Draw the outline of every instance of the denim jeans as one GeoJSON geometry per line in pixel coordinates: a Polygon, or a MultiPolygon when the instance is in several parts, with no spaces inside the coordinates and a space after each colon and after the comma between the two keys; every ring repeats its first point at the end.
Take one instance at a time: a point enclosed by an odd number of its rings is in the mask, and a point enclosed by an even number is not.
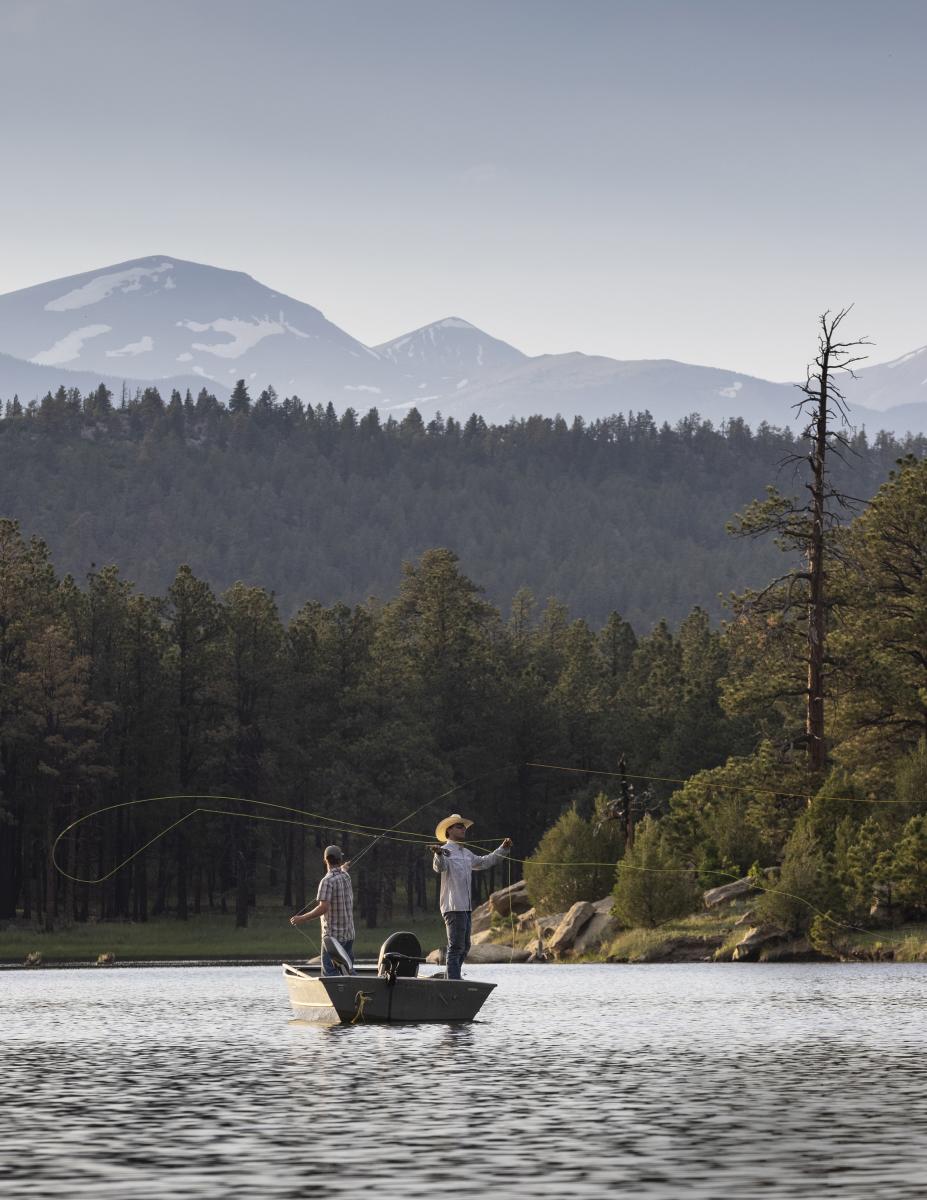
{"type": "MultiPolygon", "coordinates": [[[[340,970],[323,947],[321,955],[322,967],[322,975],[333,975],[340,974],[340,970]]],[[[353,939],[339,942],[347,953],[353,965],[353,939]]]]}
{"type": "Polygon", "coordinates": [[[471,945],[471,933],[472,915],[470,911],[450,911],[443,914],[446,927],[448,944],[446,960],[446,978],[461,980],[461,968],[471,945]]]}

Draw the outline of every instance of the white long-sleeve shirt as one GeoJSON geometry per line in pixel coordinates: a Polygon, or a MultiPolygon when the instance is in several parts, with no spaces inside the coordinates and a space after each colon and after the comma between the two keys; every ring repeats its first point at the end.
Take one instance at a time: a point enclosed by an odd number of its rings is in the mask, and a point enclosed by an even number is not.
{"type": "Polygon", "coordinates": [[[433,860],[433,870],[441,875],[440,896],[440,910],[442,914],[453,911],[470,911],[472,906],[471,889],[471,875],[473,870],[485,870],[494,866],[509,854],[509,848],[500,845],[495,851],[483,856],[476,855],[460,843],[448,841],[444,848],[444,853],[435,853],[433,860]]]}

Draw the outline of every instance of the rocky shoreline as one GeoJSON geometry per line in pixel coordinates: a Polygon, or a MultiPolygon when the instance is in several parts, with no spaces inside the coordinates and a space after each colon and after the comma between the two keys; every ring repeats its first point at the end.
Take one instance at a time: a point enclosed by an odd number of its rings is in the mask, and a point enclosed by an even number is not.
{"type": "MultiPolygon", "coordinates": [[[[705,962],[770,963],[861,961],[921,961],[925,956],[918,945],[900,955],[891,930],[883,931],[886,941],[879,940],[880,931],[872,930],[870,943],[860,948],[848,945],[846,953],[823,953],[807,940],[760,921],[750,904],[761,890],[750,876],[703,893],[704,911],[655,929],[624,930],[612,911],[612,896],[574,903],[567,912],[539,914],[532,905],[523,880],[498,891],[473,911],[472,942],[468,963],[682,963],[705,962]]],[[[444,963],[443,947],[430,952],[428,962],[444,963]]]]}

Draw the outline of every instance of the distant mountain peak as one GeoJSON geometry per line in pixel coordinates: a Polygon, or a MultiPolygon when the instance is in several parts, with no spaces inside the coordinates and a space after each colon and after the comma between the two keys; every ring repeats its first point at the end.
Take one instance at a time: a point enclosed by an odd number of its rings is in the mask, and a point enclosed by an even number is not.
{"type": "Polygon", "coordinates": [[[326,319],[318,309],[269,288],[244,273],[164,255],[148,255],[0,296],[0,351],[48,372],[49,386],[54,387],[60,371],[79,371],[107,377],[118,371],[134,381],[154,382],[188,374],[228,388],[240,377],[259,388],[272,383],[282,392],[343,404],[351,391],[363,390],[388,397],[397,374],[391,363],[387,371],[375,353],[326,319]]]}
{"type": "Polygon", "coordinates": [[[463,329],[472,331],[478,334],[482,334],[482,331],[472,324],[461,318],[454,316],[449,316],[433,323],[433,327],[445,329],[463,329]]]}
{"type": "Polygon", "coordinates": [[[377,353],[398,367],[409,385],[420,394],[426,392],[430,399],[471,386],[489,372],[526,361],[526,356],[514,347],[488,334],[471,323],[457,316],[448,316],[376,347],[377,353]]]}

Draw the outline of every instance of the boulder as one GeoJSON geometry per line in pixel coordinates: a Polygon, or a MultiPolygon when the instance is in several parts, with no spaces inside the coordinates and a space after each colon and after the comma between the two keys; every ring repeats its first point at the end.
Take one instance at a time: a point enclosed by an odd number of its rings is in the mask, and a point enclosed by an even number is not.
{"type": "Polygon", "coordinates": [[[752,877],[748,876],[727,884],[710,889],[703,894],[703,901],[707,909],[758,890],[752,877]]]}
{"type": "Polygon", "coordinates": [[[560,957],[573,946],[575,940],[581,931],[596,913],[595,909],[592,904],[586,901],[578,901],[571,906],[556,929],[548,944],[548,948],[556,957],[560,957]]]}
{"type": "Polygon", "coordinates": [[[425,959],[427,963],[435,965],[444,965],[446,958],[446,952],[445,948],[436,948],[429,952],[425,959]]]}
{"type": "Polygon", "coordinates": [[[760,952],[759,961],[768,963],[779,962],[814,962],[831,961],[828,957],[815,949],[806,938],[798,938],[771,944],[760,952]]]}
{"type": "Polygon", "coordinates": [[[616,936],[621,927],[620,922],[609,912],[595,912],[591,918],[573,942],[572,950],[575,955],[583,954],[591,951],[604,942],[616,936]]]}
{"type": "Polygon", "coordinates": [[[767,952],[772,945],[788,940],[784,931],[776,927],[768,925],[749,928],[743,939],[733,948],[731,959],[736,962],[751,961],[757,961],[762,951],[767,952]]]}
{"type": "Polygon", "coordinates": [[[747,909],[734,923],[734,927],[747,926],[753,925],[755,923],[756,915],[754,909],[747,909]]]}
{"type": "Polygon", "coordinates": [[[491,923],[492,915],[488,901],[472,910],[471,919],[471,934],[479,933],[489,929],[491,923]]]}
{"type": "Polygon", "coordinates": [[[466,960],[468,964],[515,963],[527,961],[529,954],[527,950],[517,948],[513,951],[511,946],[486,943],[472,946],[466,960]]]}
{"type": "Polygon", "coordinates": [[[533,907],[516,917],[516,927],[521,932],[534,924],[537,919],[537,909],[533,907]]]}
{"type": "Polygon", "coordinates": [[[535,929],[539,932],[539,935],[545,938],[550,938],[554,934],[566,915],[565,913],[558,913],[543,916],[536,918],[534,922],[535,929]]]}
{"type": "Polygon", "coordinates": [[[524,879],[518,882],[492,893],[488,902],[490,910],[493,914],[506,917],[513,913],[525,913],[532,907],[524,879]]]}
{"type": "Polygon", "coordinates": [[[472,945],[482,945],[491,942],[496,935],[496,931],[489,928],[472,935],[472,945]]]}
{"type": "Polygon", "coordinates": [[[721,946],[723,940],[720,935],[714,935],[706,938],[695,935],[681,935],[669,939],[648,956],[642,956],[638,961],[683,963],[711,961],[714,951],[721,946]]]}

